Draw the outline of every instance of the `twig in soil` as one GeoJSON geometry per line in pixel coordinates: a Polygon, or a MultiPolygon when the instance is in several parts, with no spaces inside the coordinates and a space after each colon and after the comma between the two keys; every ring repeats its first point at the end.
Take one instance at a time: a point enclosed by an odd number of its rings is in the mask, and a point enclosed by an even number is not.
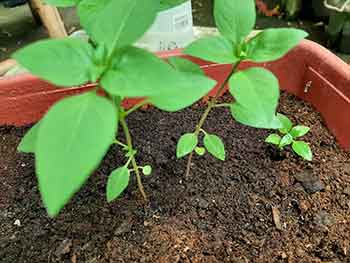
{"type": "MultiPolygon", "coordinates": [[[[209,103],[207,108],[203,114],[196,128],[194,133],[197,137],[198,136],[208,116],[212,109],[218,106],[217,101],[219,97],[223,92],[231,77],[237,70],[241,62],[241,60],[240,59],[233,67],[231,71],[214,96],[209,103]]],[[[187,178],[189,177],[191,168],[191,164],[194,152],[192,151],[189,156],[186,167],[186,171],[185,176],[187,178]]]]}
{"type": "Polygon", "coordinates": [[[272,207],[272,214],[274,223],[277,229],[281,231],[283,230],[283,227],[281,223],[280,212],[280,210],[278,208],[274,207],[272,207]]]}

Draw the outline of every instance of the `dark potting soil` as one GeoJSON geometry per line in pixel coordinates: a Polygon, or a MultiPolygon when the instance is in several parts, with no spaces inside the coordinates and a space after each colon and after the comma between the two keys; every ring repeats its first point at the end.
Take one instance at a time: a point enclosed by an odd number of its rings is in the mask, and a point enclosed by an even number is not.
{"type": "Polygon", "coordinates": [[[82,262],[96,263],[113,262],[206,262],[260,263],[265,262],[311,263],[315,262],[350,262],[350,155],[339,148],[318,114],[308,105],[284,93],[281,100],[280,111],[291,117],[294,122],[311,126],[311,131],[305,138],[311,145],[314,152],[314,161],[308,163],[295,156],[288,149],[282,158],[263,141],[269,132],[246,127],[234,122],[226,109],[218,109],[211,113],[205,128],[208,132],[218,134],[224,139],[227,150],[227,161],[221,162],[208,155],[194,158],[191,176],[187,181],[184,177],[185,160],[175,160],[176,143],[181,134],[191,131],[203,110],[199,105],[178,113],[164,113],[154,109],[134,113],[128,120],[134,138],[134,142],[139,151],[138,158],[140,164],[152,164],[155,172],[143,181],[151,200],[150,205],[144,206],[134,181],[118,201],[108,204],[105,199],[105,187],[108,174],[123,163],[120,151],[115,146],[111,149],[100,168],[83,188],[55,219],[49,219],[41,203],[34,171],[34,156],[16,153],[16,147],[27,128],[0,127],[0,262],[69,262],[73,263],[82,262]]]}

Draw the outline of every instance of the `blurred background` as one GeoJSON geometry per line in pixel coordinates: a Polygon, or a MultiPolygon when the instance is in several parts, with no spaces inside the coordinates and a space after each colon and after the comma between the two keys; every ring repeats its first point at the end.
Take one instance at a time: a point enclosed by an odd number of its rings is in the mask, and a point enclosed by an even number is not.
{"type": "MultiPolygon", "coordinates": [[[[345,0],[256,0],[258,16],[256,29],[262,29],[268,27],[294,27],[301,28],[309,32],[310,36],[309,38],[321,44],[330,49],[345,60],[349,60],[350,46],[350,1],[345,0]]],[[[36,40],[48,37],[47,31],[38,17],[26,0],[0,0],[0,61],[8,58],[13,51],[27,44],[36,40]]],[[[214,27],[213,10],[213,0],[192,0],[192,5],[193,21],[195,26],[214,27]]],[[[69,35],[79,29],[79,24],[74,8],[59,9],[59,10],[66,29],[69,35]]],[[[188,1],[185,0],[161,0],[167,4],[161,8],[164,10],[188,1]]]]}

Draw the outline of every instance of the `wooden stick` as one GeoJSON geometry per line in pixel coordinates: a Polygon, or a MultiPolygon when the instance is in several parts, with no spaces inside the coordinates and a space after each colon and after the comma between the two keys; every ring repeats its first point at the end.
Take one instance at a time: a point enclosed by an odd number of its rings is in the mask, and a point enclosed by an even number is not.
{"type": "Polygon", "coordinates": [[[67,36],[67,33],[60,15],[57,8],[43,3],[41,0],[30,0],[32,6],[37,12],[41,18],[41,19],[43,23],[47,29],[50,37],[53,38],[62,38],[67,36]]]}

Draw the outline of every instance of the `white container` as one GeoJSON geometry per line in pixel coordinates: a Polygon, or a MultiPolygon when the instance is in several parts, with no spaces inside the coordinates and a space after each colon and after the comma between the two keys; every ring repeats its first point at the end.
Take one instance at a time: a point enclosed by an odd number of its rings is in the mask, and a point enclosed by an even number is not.
{"type": "Polygon", "coordinates": [[[193,23],[191,1],[189,1],[164,11],[159,12],[157,17],[154,23],[150,29],[146,33],[136,44],[136,46],[141,47],[153,52],[160,51],[170,50],[178,48],[182,48],[186,46],[194,40],[193,23]]]}

